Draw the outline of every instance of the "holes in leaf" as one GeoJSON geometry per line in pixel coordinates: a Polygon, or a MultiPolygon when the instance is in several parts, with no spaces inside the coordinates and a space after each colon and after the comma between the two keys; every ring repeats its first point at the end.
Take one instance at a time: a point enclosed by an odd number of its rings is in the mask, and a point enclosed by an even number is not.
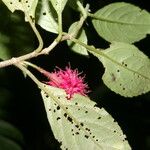
{"type": "Polygon", "coordinates": [[[10,2],[11,5],[14,3],[10,2]]]}
{"type": "Polygon", "coordinates": [[[79,125],[75,125],[76,128],[79,128],[79,125]]]}
{"type": "Polygon", "coordinates": [[[25,2],[28,3],[28,1],[25,2]]]}
{"type": "Polygon", "coordinates": [[[79,124],[82,126],[84,126],[84,124],[82,123],[79,124]]]}
{"type": "Polygon", "coordinates": [[[117,71],[118,72],[120,72],[119,68],[117,71]]]}
{"type": "Polygon", "coordinates": [[[98,141],[98,139],[95,140],[98,141]]]}
{"type": "Polygon", "coordinates": [[[99,119],[97,120],[101,119],[100,115],[97,119],[99,119]]]}
{"type": "Polygon", "coordinates": [[[116,133],[116,130],[114,130],[114,133],[116,133]]]}
{"type": "Polygon", "coordinates": [[[92,136],[92,138],[95,138],[95,136],[92,136]]]}
{"type": "Polygon", "coordinates": [[[85,113],[88,113],[88,111],[85,111],[85,113]]]}
{"type": "Polygon", "coordinates": [[[125,90],[124,86],[122,90],[125,90]]]}
{"type": "Polygon", "coordinates": [[[59,117],[57,117],[57,120],[62,119],[59,117]]]}
{"type": "Polygon", "coordinates": [[[68,114],[64,113],[64,117],[67,117],[67,115],[68,114]]]}
{"type": "Polygon", "coordinates": [[[51,109],[48,110],[51,111],[51,109]]]}
{"type": "Polygon", "coordinates": [[[86,136],[84,137],[88,139],[90,137],[88,135],[84,135],[86,136]]]}
{"type": "Polygon", "coordinates": [[[77,135],[79,135],[79,132],[74,133],[77,135]]]}
{"type": "Polygon", "coordinates": [[[55,113],[56,112],[55,108],[53,112],[55,113]]]}
{"type": "Polygon", "coordinates": [[[66,111],[68,108],[69,107],[66,107],[66,111]]]}
{"type": "Polygon", "coordinates": [[[69,120],[73,125],[73,121],[72,118],[68,116],[67,120],[68,118],[68,122],[69,120]]]}
{"type": "Polygon", "coordinates": [[[75,104],[76,105],[78,105],[77,101],[75,104]]]}
{"type": "Polygon", "coordinates": [[[43,15],[46,15],[46,12],[43,12],[43,15]]]}
{"type": "Polygon", "coordinates": [[[57,110],[60,110],[60,106],[57,106],[57,110]]]}
{"type": "Polygon", "coordinates": [[[89,128],[85,128],[85,130],[90,131],[90,129],[89,128]]]}

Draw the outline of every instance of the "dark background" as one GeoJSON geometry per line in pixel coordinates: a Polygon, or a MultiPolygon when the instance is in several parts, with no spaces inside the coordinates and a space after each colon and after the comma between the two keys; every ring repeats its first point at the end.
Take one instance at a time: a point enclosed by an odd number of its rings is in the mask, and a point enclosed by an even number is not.
{"type": "MultiPolygon", "coordinates": [[[[103,83],[101,79],[104,72],[104,69],[101,63],[92,55],[88,58],[79,55],[72,52],[67,45],[65,41],[59,45],[47,56],[41,56],[37,58],[30,60],[34,63],[44,68],[49,71],[53,71],[56,65],[63,68],[70,62],[73,69],[77,68],[82,71],[86,74],[86,79],[92,92],[89,95],[93,100],[97,102],[99,107],[104,107],[115,119],[119,124],[126,135],[129,142],[133,150],[150,150],[150,116],[149,118],[150,110],[150,93],[144,94],[144,95],[132,98],[125,98],[121,96],[116,94],[108,89],[103,83]]],[[[22,145],[25,150],[59,150],[59,143],[54,139],[53,134],[50,128],[47,120],[45,111],[43,103],[40,94],[39,90],[35,84],[28,77],[24,78],[23,74],[13,66],[2,69],[2,73],[0,75],[0,87],[4,87],[12,93],[11,99],[6,107],[8,113],[4,116],[0,116],[2,120],[3,119],[11,123],[17,127],[22,133],[24,137],[24,143],[20,145],[22,145]]],[[[110,45],[108,42],[98,36],[92,25],[89,18],[84,25],[89,40],[88,43],[97,46],[95,47],[106,48],[110,45]]],[[[90,8],[93,13],[100,8],[109,4],[113,2],[117,2],[119,1],[103,0],[85,0],[85,2],[90,4],[90,8]]],[[[67,13],[69,8],[67,8],[64,13],[64,31],[68,28],[71,23],[78,19],[78,13],[71,10],[72,14],[67,13]]],[[[148,36],[139,42],[135,43],[138,48],[150,57],[149,46],[150,36],[148,36]]],[[[48,46],[53,40],[57,36],[53,34],[48,32],[37,26],[44,40],[44,47],[48,46]]],[[[12,33],[12,27],[9,27],[9,23],[12,23],[10,17],[10,21],[6,21],[0,22],[0,27],[3,26],[7,33],[11,36],[13,42],[16,37],[16,33],[12,33]]],[[[149,11],[150,9],[147,1],[137,1],[129,0],[123,2],[129,2],[149,11]]],[[[31,34],[30,40],[29,45],[32,42],[34,48],[38,45],[36,38],[31,34]]],[[[18,52],[14,50],[20,46],[16,44],[16,45],[12,42],[9,46],[14,49],[13,54],[18,56],[18,52]]],[[[38,73],[36,71],[32,70],[41,81],[46,80],[45,78],[38,73]]],[[[7,11],[5,7],[2,7],[3,13],[9,16],[9,12],[7,11]]],[[[23,18],[24,15],[20,14],[23,18]]],[[[20,39],[16,40],[17,43],[20,39]]],[[[25,25],[29,28],[27,24],[25,25]]]]}

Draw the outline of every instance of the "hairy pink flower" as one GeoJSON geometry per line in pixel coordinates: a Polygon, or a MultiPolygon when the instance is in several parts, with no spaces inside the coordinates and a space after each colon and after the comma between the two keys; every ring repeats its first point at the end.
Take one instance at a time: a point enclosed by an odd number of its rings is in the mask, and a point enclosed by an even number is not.
{"type": "Polygon", "coordinates": [[[74,94],[76,93],[86,96],[86,95],[89,91],[88,90],[88,86],[85,82],[84,84],[84,76],[79,76],[82,74],[80,73],[79,73],[77,69],[73,70],[72,70],[69,65],[69,67],[66,67],[65,70],[63,70],[59,68],[57,69],[59,70],[55,70],[55,72],[50,73],[46,71],[41,72],[51,81],[45,82],[45,83],[52,86],[64,89],[67,95],[67,99],[71,99],[74,94]]]}

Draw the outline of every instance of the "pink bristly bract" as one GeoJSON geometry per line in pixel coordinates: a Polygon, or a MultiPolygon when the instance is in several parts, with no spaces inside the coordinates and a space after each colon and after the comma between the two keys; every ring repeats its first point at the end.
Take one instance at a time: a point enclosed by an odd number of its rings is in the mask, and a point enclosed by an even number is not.
{"type": "Polygon", "coordinates": [[[45,71],[41,72],[50,80],[48,82],[44,82],[47,84],[51,86],[53,86],[59,88],[64,89],[67,95],[67,99],[70,100],[73,96],[73,95],[77,93],[78,94],[82,94],[80,95],[86,96],[89,91],[88,89],[88,85],[85,83],[84,82],[84,76],[81,76],[81,72],[80,74],[77,69],[73,70],[72,70],[70,66],[68,67],[67,67],[63,70],[59,68],[53,72],[52,73],[45,71]]]}

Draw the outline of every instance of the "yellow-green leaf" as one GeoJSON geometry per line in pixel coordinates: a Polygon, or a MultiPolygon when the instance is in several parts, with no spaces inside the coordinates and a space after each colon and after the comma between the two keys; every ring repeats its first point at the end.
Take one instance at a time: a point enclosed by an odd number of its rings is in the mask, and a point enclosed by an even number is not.
{"type": "Polygon", "coordinates": [[[64,150],[68,149],[69,150],[107,150],[105,149],[112,150],[129,150],[131,149],[120,127],[108,113],[102,108],[96,107],[96,103],[92,101],[87,97],[79,95],[75,95],[71,100],[66,100],[66,94],[63,90],[46,85],[43,85],[42,92],[41,92],[43,99],[49,122],[55,137],[61,144],[61,149],[64,150]]]}

